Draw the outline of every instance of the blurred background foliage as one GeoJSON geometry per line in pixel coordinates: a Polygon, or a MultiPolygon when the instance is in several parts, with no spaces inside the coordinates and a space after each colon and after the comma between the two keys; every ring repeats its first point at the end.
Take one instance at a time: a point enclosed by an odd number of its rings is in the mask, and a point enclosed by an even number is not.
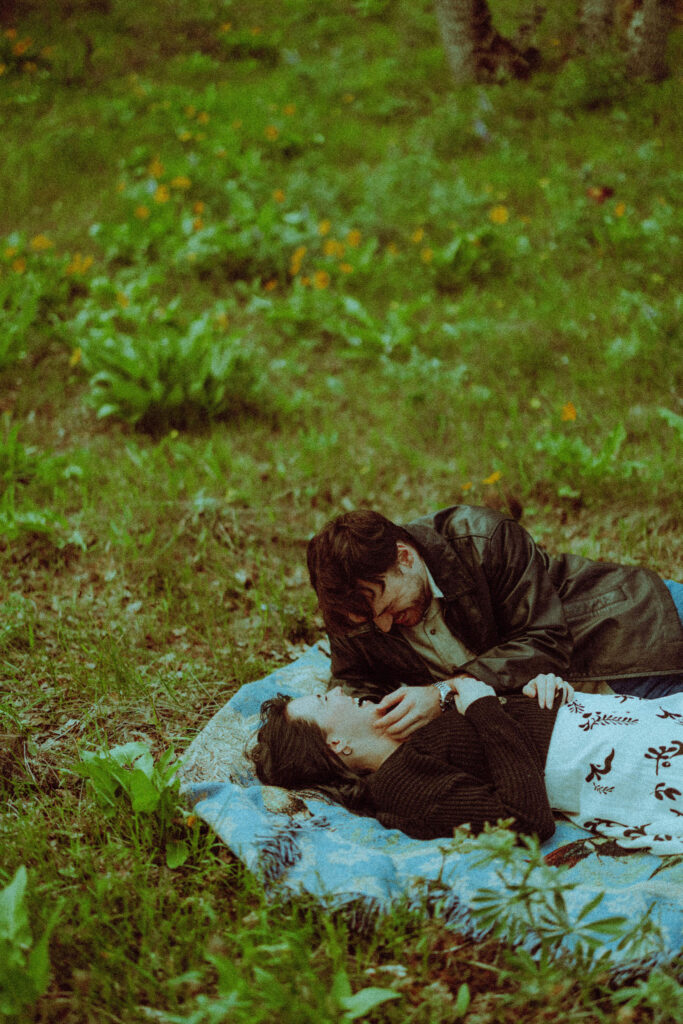
{"type": "MultiPolygon", "coordinates": [[[[230,919],[245,949],[268,933],[308,935],[310,992],[328,991],[340,972],[360,991],[387,957],[406,955],[414,989],[373,1009],[374,1020],[455,1020],[461,974],[484,1020],[533,1020],[534,1008],[504,969],[497,946],[466,954],[495,965],[502,988],[490,990],[491,969],[467,966],[449,938],[405,921],[394,932],[355,946],[328,920],[262,904],[262,894],[233,861],[181,815],[168,825],[175,875],[151,839],[133,846],[108,834],[108,819],[88,800],[76,770],[83,748],[144,742],[158,756],[183,746],[238,686],[290,658],[322,633],[305,572],[305,542],[327,519],[344,509],[372,505],[399,521],[461,500],[509,511],[552,549],[649,565],[680,579],[682,392],[680,217],[680,29],[675,4],[536,5],[519,0],[470,5],[490,44],[485,61],[458,81],[436,8],[429,0],[284,0],[278,5],[240,0],[43,0],[0,3],[0,691],[4,858],[0,883],[22,887],[35,934],[49,936],[53,970],[49,984],[42,948],[28,985],[40,1020],[135,1020],[179,1012],[198,984],[215,993],[203,954],[236,958],[217,937],[230,919]],[[661,8],[667,43],[648,68],[634,60],[634,26],[661,8]],[[434,958],[447,947],[449,969],[434,990],[434,958]],[[62,924],[54,931],[49,909],[64,897],[62,924]],[[611,13],[608,29],[593,31],[599,11],[611,13]]],[[[568,1020],[613,1011],[612,996],[546,966],[535,979],[541,1002],[568,1020]]],[[[675,1003],[666,979],[633,996],[659,1021],[675,1003]]],[[[277,988],[291,955],[268,964],[277,988]]]]}

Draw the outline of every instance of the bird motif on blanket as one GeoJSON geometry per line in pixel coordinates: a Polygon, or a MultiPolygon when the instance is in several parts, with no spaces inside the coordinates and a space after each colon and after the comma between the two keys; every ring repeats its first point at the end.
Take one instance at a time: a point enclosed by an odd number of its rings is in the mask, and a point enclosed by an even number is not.
{"type": "Polygon", "coordinates": [[[606,758],[602,766],[590,763],[590,772],[586,777],[586,782],[590,782],[596,779],[600,779],[611,772],[615,751],[614,747],[606,758]]]}

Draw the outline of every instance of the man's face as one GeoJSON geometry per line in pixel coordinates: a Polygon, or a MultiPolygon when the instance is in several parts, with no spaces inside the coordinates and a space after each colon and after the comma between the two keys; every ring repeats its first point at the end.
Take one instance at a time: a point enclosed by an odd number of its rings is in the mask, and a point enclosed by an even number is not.
{"type": "MultiPolygon", "coordinates": [[[[384,632],[389,632],[393,624],[412,628],[419,623],[425,614],[432,599],[432,595],[424,563],[416,551],[408,546],[399,542],[398,547],[398,558],[396,564],[382,576],[383,587],[377,583],[360,580],[359,585],[367,595],[372,609],[372,620],[377,628],[384,632]]],[[[350,615],[351,621],[355,623],[366,621],[359,616],[350,615]]]]}

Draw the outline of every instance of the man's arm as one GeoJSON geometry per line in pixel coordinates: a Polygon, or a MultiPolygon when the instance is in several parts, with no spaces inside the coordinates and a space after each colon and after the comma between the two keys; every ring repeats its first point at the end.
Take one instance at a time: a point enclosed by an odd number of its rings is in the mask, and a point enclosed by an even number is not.
{"type": "Polygon", "coordinates": [[[462,666],[462,673],[478,678],[492,686],[500,693],[518,691],[536,675],[551,673],[566,677],[571,658],[573,642],[560,599],[550,579],[542,553],[526,530],[512,520],[503,519],[490,537],[475,538],[482,569],[488,583],[499,642],[462,666]]]}

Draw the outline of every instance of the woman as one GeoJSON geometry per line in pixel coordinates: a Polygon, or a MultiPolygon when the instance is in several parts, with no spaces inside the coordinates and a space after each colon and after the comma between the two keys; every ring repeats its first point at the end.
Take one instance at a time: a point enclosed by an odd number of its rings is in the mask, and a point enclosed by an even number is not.
{"type": "Polygon", "coordinates": [[[451,835],[455,827],[469,824],[475,833],[501,819],[513,819],[512,828],[545,840],[555,832],[553,809],[564,813],[585,828],[616,839],[619,845],[630,848],[646,847],[659,854],[683,852],[683,694],[650,701],[622,695],[579,694],[561,707],[561,696],[574,691],[557,676],[545,675],[532,680],[521,693],[499,698],[490,686],[474,678],[452,680],[456,707],[413,733],[402,743],[383,733],[377,706],[336,690],[293,699],[280,695],[262,705],[262,723],[251,755],[261,782],[293,789],[314,787],[358,813],[375,816],[385,826],[425,839],[451,835]]]}

